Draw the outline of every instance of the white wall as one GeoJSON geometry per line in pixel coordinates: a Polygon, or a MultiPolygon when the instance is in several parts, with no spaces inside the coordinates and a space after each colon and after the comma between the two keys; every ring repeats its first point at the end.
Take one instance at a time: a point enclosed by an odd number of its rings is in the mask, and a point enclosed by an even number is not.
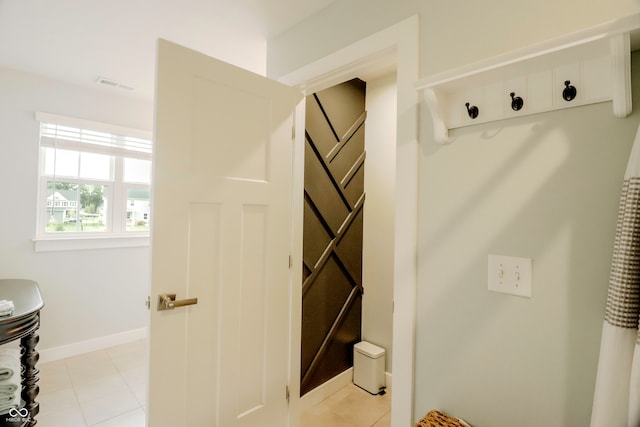
{"type": "MultiPolygon", "coordinates": [[[[640,119],[638,111],[624,121],[613,117],[611,102],[452,131],[455,142],[445,147],[426,140],[421,149],[421,223],[419,265],[417,363],[416,412],[436,407],[458,414],[479,427],[499,425],[578,427],[589,424],[620,190],[628,156],[640,119]],[[533,258],[533,298],[529,299],[487,292],[487,254],[503,254],[533,258]]],[[[634,87],[640,87],[638,54],[634,56],[634,87]]]]}
{"type": "Polygon", "coordinates": [[[0,67],[0,127],[2,134],[0,141],[0,179],[3,197],[0,212],[0,278],[23,278],[38,281],[46,305],[41,313],[41,322],[39,351],[144,327],[148,316],[144,303],[148,291],[150,270],[150,252],[148,247],[125,249],[106,249],[82,251],[34,252],[33,238],[35,234],[39,131],[39,125],[34,116],[35,110],[148,130],[152,129],[153,103],[132,98],[112,95],[107,92],[78,87],[33,76],[0,67]]]}
{"type": "Polygon", "coordinates": [[[420,15],[420,65],[421,75],[431,74],[459,66],[520,47],[633,14],[640,10],[640,3],[636,0],[612,0],[605,2],[597,0],[529,1],[493,0],[480,2],[472,0],[445,1],[439,0],[340,0],[284,32],[269,39],[267,45],[267,75],[272,77],[284,75],[328,54],[415,14],[420,15]]]}
{"type": "Polygon", "coordinates": [[[391,372],[392,352],[393,300],[393,259],[394,237],[393,232],[394,220],[395,181],[396,99],[396,75],[394,73],[386,76],[367,80],[366,93],[366,102],[367,118],[365,129],[366,166],[365,179],[365,190],[366,198],[363,227],[363,282],[365,289],[362,312],[362,338],[386,349],[386,372],[391,372]]]}
{"type": "MultiPolygon", "coordinates": [[[[638,111],[626,119],[614,119],[610,103],[599,104],[462,129],[451,133],[457,140],[448,146],[438,146],[433,139],[430,116],[423,104],[420,113],[419,278],[417,293],[416,365],[414,419],[436,407],[466,418],[476,427],[515,425],[526,427],[578,427],[588,425],[590,414],[620,185],[630,148],[640,119],[638,111]],[[488,253],[528,256],[534,259],[534,299],[524,299],[487,292],[486,266],[488,253]]],[[[606,2],[565,1],[511,2],[506,0],[445,2],[434,0],[402,0],[391,3],[380,0],[342,0],[268,41],[268,75],[281,76],[413,14],[420,14],[420,63],[423,76],[640,11],[637,0],[606,2]]],[[[638,88],[638,57],[634,57],[634,85],[638,88]]],[[[635,105],[640,105],[636,90],[635,105]]]]}

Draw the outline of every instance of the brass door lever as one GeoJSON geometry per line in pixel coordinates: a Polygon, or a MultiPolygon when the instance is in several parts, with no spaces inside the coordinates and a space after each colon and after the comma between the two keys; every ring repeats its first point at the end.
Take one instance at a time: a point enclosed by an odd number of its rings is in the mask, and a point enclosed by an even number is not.
{"type": "Polygon", "coordinates": [[[168,310],[172,310],[177,307],[197,304],[198,300],[197,298],[193,298],[181,300],[176,300],[176,294],[160,294],[158,298],[158,302],[157,309],[159,311],[168,310]]]}

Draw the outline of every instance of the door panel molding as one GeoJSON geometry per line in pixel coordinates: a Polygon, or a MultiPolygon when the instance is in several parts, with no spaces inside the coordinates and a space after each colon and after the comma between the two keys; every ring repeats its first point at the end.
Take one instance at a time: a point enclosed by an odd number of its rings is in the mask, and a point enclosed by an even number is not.
{"type": "Polygon", "coordinates": [[[161,39],[158,44],[158,60],[155,127],[151,294],[176,293],[180,299],[198,297],[198,304],[173,310],[150,310],[148,424],[154,426],[197,427],[201,426],[248,427],[252,426],[281,427],[289,424],[289,409],[284,391],[289,381],[292,307],[289,266],[291,223],[291,203],[292,133],[294,108],[300,96],[297,90],[161,39]],[[255,127],[242,124],[260,123],[255,127]]]}

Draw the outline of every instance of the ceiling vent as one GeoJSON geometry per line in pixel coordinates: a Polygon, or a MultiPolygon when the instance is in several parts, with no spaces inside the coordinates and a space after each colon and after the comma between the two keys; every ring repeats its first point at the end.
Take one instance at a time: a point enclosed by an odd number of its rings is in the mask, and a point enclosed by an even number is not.
{"type": "Polygon", "coordinates": [[[97,82],[99,84],[118,88],[131,91],[134,90],[134,87],[121,83],[112,79],[107,78],[103,77],[98,77],[97,82]]]}

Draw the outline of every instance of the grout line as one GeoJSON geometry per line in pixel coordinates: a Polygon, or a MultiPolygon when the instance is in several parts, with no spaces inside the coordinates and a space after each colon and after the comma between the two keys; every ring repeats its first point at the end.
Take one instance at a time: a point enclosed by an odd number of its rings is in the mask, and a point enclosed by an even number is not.
{"type": "Polygon", "coordinates": [[[373,427],[389,414],[390,414],[390,410],[388,411],[387,411],[383,414],[377,419],[374,422],[371,426],[372,427],[373,427]]]}
{"type": "Polygon", "coordinates": [[[102,423],[104,423],[108,421],[136,411],[143,408],[139,407],[127,411],[123,413],[119,414],[113,416],[98,422],[90,426],[88,425],[85,427],[94,427],[98,426],[102,423]]]}
{"type": "Polygon", "coordinates": [[[69,379],[77,405],[84,422],[84,426],[88,426],[88,422],[84,411],[78,397],[76,386],[76,384],[69,371],[68,361],[72,357],[68,357],[60,360],[64,361],[65,372],[69,379]]]}

